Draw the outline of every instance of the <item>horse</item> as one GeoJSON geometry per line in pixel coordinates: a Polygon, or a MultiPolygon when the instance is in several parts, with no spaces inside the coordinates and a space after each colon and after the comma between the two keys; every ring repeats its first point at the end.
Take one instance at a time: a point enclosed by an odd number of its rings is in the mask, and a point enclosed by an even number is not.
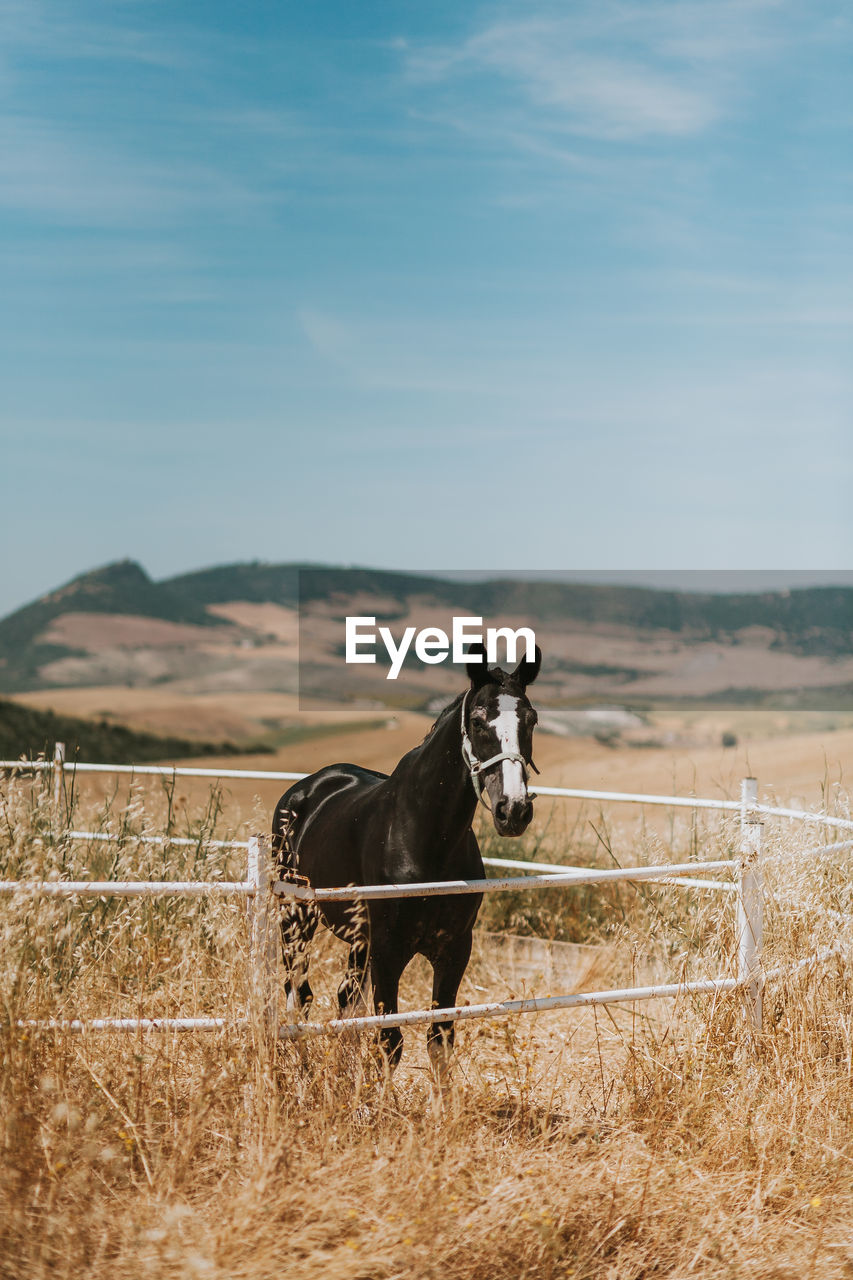
{"type": "MultiPolygon", "coordinates": [[[[468,687],[442,712],[421,743],[404,755],[390,775],[352,764],[330,764],[293,785],[278,801],[273,820],[273,848],[282,877],[303,879],[316,888],[324,887],[483,878],[484,867],[472,824],[478,803],[489,797],[494,828],[500,836],[517,837],[527,829],[534,812],[528,789],[528,769],[532,767],[532,737],[537,715],[525,693],[540,672],[541,652],[537,646],[532,662],[525,657],[511,673],[487,667],[485,649],[479,643],[468,648],[468,687]]],[[[483,894],[342,902],[293,900],[282,910],[281,927],[288,1008],[306,1015],[311,1002],[307,949],[320,920],[350,947],[346,971],[337,994],[342,1018],[363,1008],[368,974],[376,1014],[396,1014],[400,976],[415,954],[423,954],[433,967],[432,1008],[452,1007],[471,954],[472,932],[483,894]]],[[[454,1039],[454,1022],[436,1021],[428,1027],[428,1055],[438,1071],[447,1064],[454,1039]]],[[[404,1039],[398,1027],[382,1027],[378,1044],[391,1070],[399,1063],[404,1039]]]]}

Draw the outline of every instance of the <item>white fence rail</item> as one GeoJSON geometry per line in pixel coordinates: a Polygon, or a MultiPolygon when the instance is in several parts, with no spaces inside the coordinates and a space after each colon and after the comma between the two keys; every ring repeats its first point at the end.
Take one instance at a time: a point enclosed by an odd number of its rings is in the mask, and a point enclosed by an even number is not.
{"type": "MultiPolygon", "coordinates": [[[[467,879],[323,888],[315,888],[278,880],[273,887],[274,893],[317,902],[334,901],[464,895],[519,890],[564,888],[568,885],[597,884],[619,881],[658,881],[666,884],[671,877],[685,877],[694,871],[736,869],[738,865],[733,859],[705,863],[687,863],[582,871],[573,869],[557,874],[481,879],[467,879]]],[[[491,863],[500,865],[500,860],[494,859],[491,863]]]]}
{"type": "MultiPolygon", "coordinates": [[[[304,772],[249,770],[153,765],[120,765],[65,761],[63,744],[58,744],[54,760],[0,760],[0,772],[38,772],[55,770],[61,785],[65,774],[106,774],[161,777],[191,777],[196,778],[268,781],[300,781],[309,775],[304,772]]],[[[555,787],[535,785],[529,794],[558,798],[681,808],[714,810],[722,812],[743,813],[743,801],[691,796],[660,795],[555,787]]],[[[756,802],[755,811],[760,815],[787,818],[853,831],[853,819],[807,810],[771,806],[756,802]]]]}
{"type": "MultiPolygon", "coordinates": [[[[265,841],[256,836],[247,841],[214,841],[157,834],[124,837],[105,832],[65,831],[66,840],[127,841],[247,850],[247,877],[240,881],[0,881],[0,895],[161,897],[241,895],[247,899],[250,927],[249,992],[254,1012],[260,1014],[272,1034],[288,1039],[354,1030],[523,1014],[559,1009],[739,990],[744,994],[749,1026],[759,1032],[762,1025],[762,992],[764,981],[788,970],[762,971],[761,958],[763,936],[762,817],[774,816],[853,831],[853,820],[822,813],[759,804],[756,779],[746,778],[740,801],[538,786],[534,793],[548,797],[740,813],[740,858],[601,870],[509,859],[484,858],[485,865],[535,873],[501,878],[318,888],[275,878],[265,841]],[[512,890],[559,889],[621,881],[658,883],[737,894],[737,976],[471,1005],[278,1026],[276,999],[278,954],[277,899],[291,897],[318,902],[501,892],[512,890]],[[735,880],[708,880],[710,872],[729,872],[735,880]]],[[[54,798],[58,806],[66,773],[279,781],[299,780],[308,775],[293,772],[74,763],[65,761],[63,744],[57,744],[53,761],[0,761],[0,771],[53,771],[54,798]]],[[[70,1031],[212,1031],[249,1026],[249,1017],[119,1018],[23,1020],[21,1026],[70,1031]]],[[[806,851],[813,856],[853,848],[852,839],[806,851]]]]}

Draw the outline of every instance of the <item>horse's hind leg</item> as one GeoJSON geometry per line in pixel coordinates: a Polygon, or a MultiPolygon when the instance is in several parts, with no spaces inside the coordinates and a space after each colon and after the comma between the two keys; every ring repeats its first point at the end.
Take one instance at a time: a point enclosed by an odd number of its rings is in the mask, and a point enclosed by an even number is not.
{"type": "MultiPolygon", "coordinates": [[[[431,1007],[439,1009],[455,1007],[459,987],[470,958],[472,946],[472,933],[469,929],[450,943],[432,959],[434,975],[431,1007]]],[[[452,1052],[456,1022],[444,1020],[431,1023],[428,1030],[427,1045],[430,1059],[437,1074],[441,1077],[446,1072],[452,1052]]]]}
{"type": "Polygon", "coordinates": [[[341,1016],[357,1014],[363,1011],[365,1004],[365,989],[369,959],[369,946],[366,938],[354,940],[351,945],[345,975],[338,989],[338,1000],[341,1016]]]}
{"type": "Polygon", "coordinates": [[[308,947],[314,935],[319,919],[315,905],[310,902],[292,901],[285,908],[281,917],[282,946],[288,1011],[300,1010],[306,1013],[313,999],[313,993],[307,978],[308,959],[308,947]]]}

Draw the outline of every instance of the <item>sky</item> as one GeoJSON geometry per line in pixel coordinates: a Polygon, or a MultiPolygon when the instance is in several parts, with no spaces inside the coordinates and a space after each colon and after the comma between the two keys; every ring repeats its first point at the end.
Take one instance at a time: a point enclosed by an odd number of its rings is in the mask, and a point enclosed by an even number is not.
{"type": "Polygon", "coordinates": [[[0,583],[2,613],[88,568],[130,556],[158,577],[216,563],[250,559],[357,563],[408,569],[841,571],[853,567],[853,13],[843,0],[602,0],[514,4],[352,0],[222,3],[218,0],[0,0],[0,530],[6,549],[0,583]]]}

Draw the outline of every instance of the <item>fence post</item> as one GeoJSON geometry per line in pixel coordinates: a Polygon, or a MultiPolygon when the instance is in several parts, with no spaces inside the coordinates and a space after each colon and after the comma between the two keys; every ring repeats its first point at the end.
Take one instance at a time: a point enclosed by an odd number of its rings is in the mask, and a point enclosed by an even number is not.
{"type": "Polygon", "coordinates": [[[54,747],[53,766],[53,800],[55,809],[59,810],[62,794],[64,775],[65,749],[65,743],[56,742],[54,747]]]}
{"type": "Polygon", "coordinates": [[[249,987],[251,1011],[269,1034],[277,1032],[277,1004],[276,971],[279,951],[276,902],[270,890],[274,881],[266,842],[262,837],[252,836],[248,843],[248,883],[252,885],[254,893],[248,900],[250,928],[249,987]]]}
{"type": "Polygon", "coordinates": [[[763,824],[756,810],[758,799],[758,784],[756,778],[749,777],[742,779],[741,798],[741,829],[738,907],[738,977],[747,996],[747,1014],[751,1029],[761,1032],[763,1015],[762,996],[761,954],[763,939],[763,876],[761,862],[762,834],[763,824]]]}

